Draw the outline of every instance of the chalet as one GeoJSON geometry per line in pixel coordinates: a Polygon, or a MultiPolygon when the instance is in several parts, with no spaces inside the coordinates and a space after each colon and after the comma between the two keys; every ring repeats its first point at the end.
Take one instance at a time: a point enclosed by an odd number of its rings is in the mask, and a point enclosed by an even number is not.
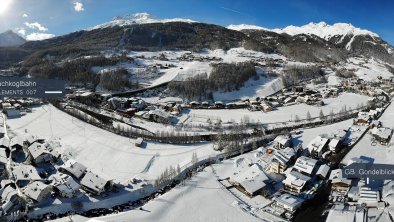
{"type": "Polygon", "coordinates": [[[357,204],[362,206],[364,205],[368,207],[378,207],[378,204],[380,201],[381,200],[380,193],[378,190],[374,190],[369,187],[359,187],[359,191],[357,196],[354,199],[354,201],[357,201],[357,204]]]}
{"type": "Polygon", "coordinates": [[[37,142],[32,143],[27,149],[30,156],[33,162],[37,164],[39,163],[48,162],[52,160],[54,158],[52,154],[44,145],[37,142]]]}
{"type": "Polygon", "coordinates": [[[204,108],[208,108],[209,106],[209,102],[208,101],[204,101],[201,103],[201,107],[204,108]]]}
{"type": "Polygon", "coordinates": [[[141,147],[143,143],[143,138],[140,137],[136,139],[135,144],[136,147],[141,147]]]}
{"type": "Polygon", "coordinates": [[[382,127],[382,123],[378,120],[373,120],[372,122],[371,120],[370,127],[370,128],[374,128],[375,127],[379,128],[382,127]]]}
{"type": "Polygon", "coordinates": [[[335,152],[337,151],[340,144],[340,140],[335,138],[333,139],[331,139],[328,145],[330,151],[335,152]]]}
{"type": "Polygon", "coordinates": [[[61,166],[59,167],[59,171],[67,174],[72,176],[77,179],[80,179],[85,173],[87,168],[83,165],[71,159],[69,160],[61,166]]]}
{"type": "Polygon", "coordinates": [[[328,165],[324,164],[322,165],[320,165],[316,173],[317,177],[318,177],[323,180],[327,178],[328,174],[329,174],[330,168],[328,165]]]}
{"type": "Polygon", "coordinates": [[[273,110],[272,106],[265,102],[263,102],[260,104],[260,108],[261,106],[262,111],[267,112],[269,112],[273,110]]]}
{"type": "Polygon", "coordinates": [[[372,129],[371,133],[374,138],[380,143],[383,145],[387,145],[390,141],[393,133],[393,130],[389,128],[382,128],[384,127],[378,128],[376,127],[372,129]]]}
{"type": "Polygon", "coordinates": [[[307,175],[310,176],[312,175],[317,163],[317,160],[303,156],[300,156],[296,161],[293,169],[298,171],[299,172],[307,175]]]}
{"type": "Polygon", "coordinates": [[[282,208],[286,210],[294,213],[298,208],[300,208],[304,200],[298,197],[294,196],[290,194],[285,193],[277,197],[276,197],[273,199],[276,206],[282,208]]]}
{"type": "Polygon", "coordinates": [[[360,125],[364,126],[369,124],[370,123],[372,119],[368,113],[364,112],[359,112],[357,117],[354,121],[355,126],[356,125],[360,125]]]}
{"type": "Polygon", "coordinates": [[[80,185],[69,175],[61,173],[57,174],[56,174],[50,178],[52,181],[51,185],[52,185],[55,192],[64,197],[69,198],[75,197],[79,193],[80,185]]]}
{"type": "Polygon", "coordinates": [[[51,186],[50,186],[39,181],[35,181],[27,185],[23,190],[23,194],[27,196],[30,199],[36,202],[40,202],[45,198],[51,193],[51,186]]]}
{"type": "Polygon", "coordinates": [[[292,140],[291,135],[280,135],[276,137],[274,141],[274,148],[281,149],[285,149],[283,148],[289,147],[293,144],[290,143],[292,143],[291,138],[292,140]]]}
{"type": "Polygon", "coordinates": [[[270,172],[278,173],[279,174],[283,174],[285,170],[289,167],[290,163],[294,160],[295,156],[295,152],[293,148],[288,147],[282,150],[276,150],[274,153],[273,158],[270,164],[270,172]]]}
{"type": "Polygon", "coordinates": [[[216,101],[215,104],[215,108],[219,109],[223,109],[225,106],[223,102],[221,101],[216,101]]]}
{"type": "Polygon", "coordinates": [[[334,192],[335,191],[340,194],[345,195],[349,191],[352,181],[349,179],[343,177],[343,174],[342,169],[334,169],[336,170],[332,170],[330,175],[329,179],[331,182],[331,188],[334,192]]]}
{"type": "Polygon", "coordinates": [[[337,221],[346,222],[351,222],[358,221],[356,218],[360,218],[361,220],[360,221],[364,221],[364,218],[366,218],[365,210],[363,209],[359,209],[358,210],[356,206],[352,206],[341,204],[336,204],[330,209],[328,214],[327,217],[326,222],[339,222],[337,221]]]}
{"type": "Polygon", "coordinates": [[[12,171],[12,175],[14,176],[15,182],[19,185],[23,185],[31,182],[32,181],[39,181],[43,179],[40,177],[36,168],[30,165],[19,165],[11,169],[12,171]]]}
{"type": "Polygon", "coordinates": [[[253,197],[259,193],[261,193],[265,188],[266,190],[267,182],[270,180],[264,172],[261,166],[257,164],[253,164],[249,169],[242,173],[235,176],[231,181],[236,187],[238,189],[250,197],[253,197]]]}
{"type": "Polygon", "coordinates": [[[172,120],[172,116],[168,113],[162,110],[160,110],[156,109],[156,110],[149,111],[149,115],[150,119],[156,122],[163,123],[169,124],[172,120]]]}
{"type": "Polygon", "coordinates": [[[282,181],[284,186],[284,189],[295,193],[299,193],[304,189],[307,184],[311,179],[310,177],[300,173],[296,171],[292,171],[286,175],[286,179],[282,181]]]}
{"type": "Polygon", "coordinates": [[[2,187],[1,196],[1,210],[6,213],[10,212],[11,210],[17,208],[21,201],[20,195],[19,197],[18,192],[12,185],[9,185],[5,187],[2,187]]]}
{"type": "Polygon", "coordinates": [[[248,108],[249,111],[259,111],[260,110],[260,106],[256,105],[250,105],[248,108]]]}
{"type": "Polygon", "coordinates": [[[82,179],[81,182],[80,182],[83,188],[84,189],[89,192],[96,195],[100,195],[105,192],[109,190],[112,186],[112,181],[108,180],[102,178],[90,171],[88,171],[82,179]]]}
{"type": "Polygon", "coordinates": [[[200,106],[200,103],[196,101],[192,101],[191,103],[190,101],[190,105],[192,108],[196,108],[200,106]]]}
{"type": "Polygon", "coordinates": [[[307,146],[307,148],[310,154],[315,157],[321,157],[323,153],[327,150],[328,146],[328,139],[326,138],[320,137],[322,136],[316,136],[307,146]]]}

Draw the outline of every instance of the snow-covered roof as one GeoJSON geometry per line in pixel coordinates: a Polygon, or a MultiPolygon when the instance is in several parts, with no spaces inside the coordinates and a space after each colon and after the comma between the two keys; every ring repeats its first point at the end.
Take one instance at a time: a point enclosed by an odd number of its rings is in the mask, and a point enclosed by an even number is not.
{"type": "Polygon", "coordinates": [[[33,159],[35,159],[40,156],[44,154],[50,154],[50,153],[44,145],[36,142],[35,142],[29,146],[28,149],[29,153],[32,155],[33,159]]]}
{"type": "Polygon", "coordinates": [[[318,153],[320,153],[322,150],[326,145],[328,141],[328,139],[326,138],[320,137],[322,136],[317,136],[308,144],[307,148],[311,154],[314,151],[318,153]]]}
{"type": "Polygon", "coordinates": [[[342,183],[346,184],[350,186],[351,184],[351,180],[343,177],[343,170],[341,169],[334,169],[336,170],[332,170],[330,174],[329,180],[331,180],[331,183],[342,183]]]}
{"type": "Polygon", "coordinates": [[[393,130],[389,128],[380,127],[382,128],[380,128],[374,127],[371,132],[372,134],[373,135],[383,139],[389,139],[393,132],[393,130]]]}
{"type": "Polygon", "coordinates": [[[307,176],[295,171],[291,171],[290,173],[286,175],[286,179],[284,181],[283,179],[283,184],[291,185],[292,186],[296,186],[302,188],[311,178],[307,176]]]}
{"type": "Polygon", "coordinates": [[[319,175],[323,176],[325,179],[328,174],[330,170],[330,167],[328,165],[324,164],[320,166],[316,174],[319,175]]]}
{"type": "Polygon", "coordinates": [[[294,164],[294,169],[299,170],[297,171],[303,172],[308,174],[312,174],[313,171],[316,165],[317,161],[315,159],[303,156],[300,156],[296,161],[295,166],[294,164]]]}
{"type": "Polygon", "coordinates": [[[287,193],[285,193],[278,197],[274,198],[275,201],[279,204],[291,209],[295,209],[301,206],[301,205],[304,201],[304,200],[298,197],[291,195],[287,193]]]}
{"type": "Polygon", "coordinates": [[[58,189],[61,193],[67,194],[67,196],[72,196],[75,192],[79,190],[80,186],[72,177],[66,174],[59,173],[51,177],[52,181],[52,185],[58,189]]]}
{"type": "Polygon", "coordinates": [[[70,174],[76,177],[76,178],[80,178],[85,172],[87,168],[83,165],[78,162],[77,162],[74,160],[70,159],[63,165],[59,167],[64,170],[70,174]]]}
{"type": "Polygon", "coordinates": [[[337,221],[346,222],[355,222],[356,206],[335,205],[334,205],[332,209],[330,209],[330,210],[327,217],[326,222],[339,222],[337,221]]]}
{"type": "Polygon", "coordinates": [[[90,171],[88,171],[82,179],[80,184],[94,191],[99,192],[103,191],[105,186],[109,181],[106,180],[102,178],[90,171]]]}
{"type": "Polygon", "coordinates": [[[242,173],[237,175],[233,178],[233,181],[241,185],[248,193],[252,194],[257,191],[266,186],[265,182],[269,180],[267,176],[263,171],[261,166],[257,164],[253,164],[249,169],[242,173]]]}
{"type": "Polygon", "coordinates": [[[46,192],[46,191],[49,187],[49,186],[41,182],[37,181],[32,183],[31,183],[26,186],[23,191],[24,194],[30,198],[36,201],[38,201],[42,192],[46,192]]]}
{"type": "Polygon", "coordinates": [[[352,158],[349,160],[348,160],[347,164],[348,166],[352,164],[353,163],[363,163],[367,164],[371,162],[370,160],[363,159],[358,157],[354,157],[352,158]]]}
{"type": "Polygon", "coordinates": [[[156,109],[154,110],[149,111],[150,116],[151,115],[155,115],[160,117],[166,119],[170,118],[171,116],[170,114],[162,110],[156,109]]]}
{"type": "Polygon", "coordinates": [[[41,177],[40,177],[36,168],[30,165],[18,165],[20,166],[16,166],[12,171],[14,176],[17,181],[20,180],[41,180],[41,177]]]}
{"type": "Polygon", "coordinates": [[[278,143],[282,145],[286,145],[290,139],[289,137],[282,135],[277,136],[274,140],[274,142],[278,143]]]}
{"type": "Polygon", "coordinates": [[[284,149],[280,150],[276,150],[273,156],[273,158],[283,165],[286,165],[293,156],[295,156],[295,152],[293,148],[287,147],[284,149]]]}
{"type": "Polygon", "coordinates": [[[11,186],[6,186],[2,191],[1,193],[1,197],[3,201],[10,200],[12,196],[14,196],[18,194],[18,192],[11,186]]]}

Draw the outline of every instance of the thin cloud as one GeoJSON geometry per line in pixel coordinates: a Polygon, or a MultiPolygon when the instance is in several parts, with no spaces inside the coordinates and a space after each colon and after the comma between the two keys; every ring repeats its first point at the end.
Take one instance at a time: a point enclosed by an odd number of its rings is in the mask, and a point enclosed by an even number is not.
{"type": "Polygon", "coordinates": [[[84,7],[84,5],[80,2],[75,2],[74,5],[74,10],[77,12],[81,12],[85,10],[84,7]]]}
{"type": "Polygon", "coordinates": [[[23,23],[29,28],[34,30],[38,30],[44,32],[48,31],[48,28],[45,27],[40,24],[41,23],[36,22],[32,23],[27,22],[23,23]]]}
{"type": "Polygon", "coordinates": [[[229,8],[224,7],[220,7],[221,9],[232,12],[240,14],[244,14],[242,12],[229,8]]]}
{"type": "Polygon", "coordinates": [[[26,34],[26,30],[22,28],[21,28],[16,32],[22,36],[25,36],[26,34]]]}
{"type": "Polygon", "coordinates": [[[28,16],[25,12],[22,16],[23,18],[27,18],[28,16]]]}
{"type": "Polygon", "coordinates": [[[26,40],[31,41],[36,41],[43,40],[55,37],[55,35],[54,34],[42,33],[32,33],[26,36],[26,40]]]}

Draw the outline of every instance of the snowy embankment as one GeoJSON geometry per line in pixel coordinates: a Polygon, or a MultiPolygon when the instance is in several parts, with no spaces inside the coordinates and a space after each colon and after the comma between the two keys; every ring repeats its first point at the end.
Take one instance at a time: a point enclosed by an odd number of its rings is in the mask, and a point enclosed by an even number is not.
{"type": "Polygon", "coordinates": [[[124,182],[137,175],[150,180],[154,179],[163,172],[166,168],[171,166],[176,167],[177,163],[181,166],[190,161],[194,152],[200,157],[218,153],[212,150],[212,143],[203,143],[187,145],[181,145],[163,144],[151,142],[144,143],[142,148],[134,147],[135,140],[120,136],[101,129],[79,120],[57,109],[51,105],[47,105],[33,109],[31,113],[16,119],[9,119],[8,123],[12,131],[23,137],[28,134],[35,135],[48,140],[53,139],[58,139],[62,145],[61,153],[85,165],[94,172],[108,179],[112,179],[116,182],[124,182]],[[152,164],[150,161],[153,156],[157,156],[152,164]],[[149,170],[145,168],[150,165],[149,170]]]}
{"type": "Polygon", "coordinates": [[[185,182],[185,186],[179,185],[169,192],[151,201],[143,206],[143,210],[132,210],[112,215],[96,218],[102,221],[128,221],[132,220],[137,221],[173,221],[186,220],[191,222],[208,221],[226,221],[230,222],[249,221],[261,221],[241,209],[236,205],[233,205],[235,199],[227,192],[220,185],[213,174],[212,169],[208,167],[202,172],[191,178],[191,180],[185,182]]]}

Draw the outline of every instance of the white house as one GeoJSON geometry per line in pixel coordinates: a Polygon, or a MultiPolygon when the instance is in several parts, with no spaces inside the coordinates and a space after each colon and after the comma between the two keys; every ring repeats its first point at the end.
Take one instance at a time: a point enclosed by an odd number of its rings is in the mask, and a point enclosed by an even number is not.
{"type": "Polygon", "coordinates": [[[257,164],[253,164],[249,169],[244,172],[237,175],[233,178],[229,180],[236,185],[236,187],[246,194],[250,197],[254,196],[263,189],[266,188],[266,184],[269,180],[269,179],[263,170],[261,166],[257,164]]]}
{"type": "Polygon", "coordinates": [[[70,175],[77,179],[80,179],[85,173],[87,168],[83,165],[75,161],[76,160],[69,159],[63,165],[59,167],[59,171],[70,175]]]}
{"type": "Polygon", "coordinates": [[[102,178],[90,171],[88,171],[82,179],[80,183],[81,183],[82,187],[87,191],[94,194],[99,195],[103,193],[112,187],[112,181],[108,180],[102,178]]]}
{"type": "Polygon", "coordinates": [[[291,136],[280,135],[276,137],[274,141],[274,147],[280,149],[282,149],[290,146],[291,144],[291,136]]]}
{"type": "Polygon", "coordinates": [[[294,159],[295,156],[295,152],[293,148],[287,147],[287,148],[280,150],[276,150],[274,153],[273,158],[270,164],[270,171],[276,173],[283,174],[289,165],[292,159],[294,159]]]}
{"type": "Polygon", "coordinates": [[[327,150],[328,139],[326,138],[320,137],[322,136],[317,136],[308,144],[307,148],[310,154],[317,157],[321,157],[323,153],[327,150]]]}
{"type": "Polygon", "coordinates": [[[50,194],[51,190],[51,187],[39,181],[35,181],[27,185],[23,190],[23,194],[34,201],[39,202],[41,201],[50,194]]]}
{"type": "Polygon", "coordinates": [[[303,156],[302,156],[298,158],[295,163],[294,168],[296,170],[307,175],[311,176],[316,166],[317,162],[315,159],[303,156]]]}
{"type": "Polygon", "coordinates": [[[52,179],[52,183],[51,183],[55,191],[61,195],[61,196],[69,198],[75,197],[78,193],[81,186],[69,175],[61,173],[55,175],[50,179],[52,179]]]}
{"type": "Polygon", "coordinates": [[[296,171],[291,171],[290,173],[286,175],[286,179],[282,181],[285,189],[286,190],[296,193],[300,193],[304,188],[305,186],[311,179],[310,177],[302,174],[296,171]]]}
{"type": "Polygon", "coordinates": [[[291,212],[295,212],[295,210],[296,210],[301,207],[301,206],[304,201],[304,200],[298,197],[285,193],[278,197],[275,197],[274,199],[276,207],[277,206],[287,210],[291,212]]]}

